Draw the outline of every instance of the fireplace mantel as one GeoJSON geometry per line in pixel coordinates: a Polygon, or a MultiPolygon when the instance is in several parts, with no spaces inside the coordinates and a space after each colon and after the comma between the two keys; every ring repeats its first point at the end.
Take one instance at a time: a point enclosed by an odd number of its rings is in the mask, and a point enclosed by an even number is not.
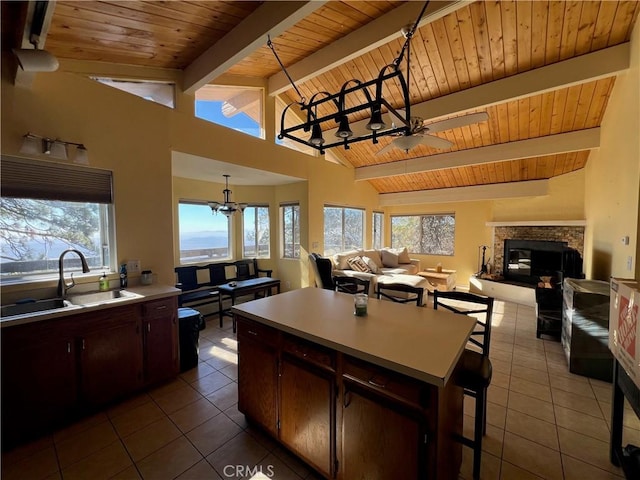
{"type": "Polygon", "coordinates": [[[517,227],[524,226],[528,227],[555,226],[586,226],[586,220],[542,220],[538,221],[514,221],[492,222],[486,222],[485,226],[492,227],[517,227]]]}

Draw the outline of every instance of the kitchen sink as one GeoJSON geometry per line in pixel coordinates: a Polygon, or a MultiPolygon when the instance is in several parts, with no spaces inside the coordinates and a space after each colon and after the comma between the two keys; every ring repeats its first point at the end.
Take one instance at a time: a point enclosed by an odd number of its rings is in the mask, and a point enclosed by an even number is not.
{"type": "Polygon", "coordinates": [[[104,303],[108,303],[114,301],[141,297],[141,295],[123,290],[110,290],[108,291],[104,291],[92,292],[70,295],[67,298],[72,305],[90,305],[104,303]]]}
{"type": "Polygon", "coordinates": [[[19,303],[2,306],[0,309],[0,316],[4,317],[34,313],[57,309],[70,306],[70,302],[66,301],[61,298],[51,298],[42,300],[21,302],[19,303]]]}

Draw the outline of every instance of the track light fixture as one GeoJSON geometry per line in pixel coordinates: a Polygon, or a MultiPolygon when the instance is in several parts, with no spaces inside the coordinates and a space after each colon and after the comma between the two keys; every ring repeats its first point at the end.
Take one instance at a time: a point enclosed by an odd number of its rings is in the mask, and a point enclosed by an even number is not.
{"type": "Polygon", "coordinates": [[[278,136],[280,140],[286,138],[318,150],[322,154],[326,149],[338,146],[348,149],[351,143],[367,140],[377,143],[379,137],[395,134],[411,135],[411,126],[410,99],[408,90],[410,73],[410,41],[429,3],[427,0],[414,25],[404,26],[402,32],[406,40],[398,56],[393,63],[385,66],[381,69],[377,78],[364,82],[357,79],[352,79],[344,83],[338,93],[319,92],[313,95],[308,102],[297,88],[277,54],[270,38],[267,43],[293,87],[300,97],[300,101],[289,104],[284,110],[281,117],[281,129],[278,136]],[[366,126],[367,132],[361,135],[355,136],[349,125],[349,115],[368,110],[370,119],[366,126]],[[383,87],[390,82],[402,92],[402,105],[396,109],[384,98],[383,87]],[[306,121],[287,128],[285,120],[289,107],[296,105],[303,111],[308,112],[306,121]],[[335,135],[339,140],[326,142],[322,135],[323,130],[322,125],[328,123],[327,129],[333,128],[334,123],[339,125],[335,135]],[[383,119],[383,108],[399,120],[398,125],[393,124],[389,129],[383,119]],[[349,107],[345,106],[345,98],[348,94],[352,98],[367,99],[364,103],[349,107]],[[405,75],[399,68],[406,52],[407,59],[405,75]],[[296,136],[302,132],[312,132],[308,140],[296,136]],[[374,95],[369,91],[374,88],[374,95]],[[322,114],[318,114],[319,107],[322,114]]]}
{"type": "Polygon", "coordinates": [[[89,164],[88,152],[85,146],[80,143],[70,142],[59,139],[54,139],[37,135],[30,133],[23,135],[23,141],[19,153],[37,155],[44,154],[56,159],[68,160],[68,146],[75,146],[76,150],[74,158],[74,163],[83,164],[89,164]]]}
{"type": "Polygon", "coordinates": [[[224,200],[223,203],[215,202],[209,202],[208,204],[214,214],[221,213],[227,217],[231,217],[234,213],[238,211],[242,212],[249,206],[245,203],[236,203],[230,201],[230,195],[232,192],[229,188],[228,181],[229,175],[224,173],[225,181],[225,188],[223,191],[223,196],[224,200]]]}

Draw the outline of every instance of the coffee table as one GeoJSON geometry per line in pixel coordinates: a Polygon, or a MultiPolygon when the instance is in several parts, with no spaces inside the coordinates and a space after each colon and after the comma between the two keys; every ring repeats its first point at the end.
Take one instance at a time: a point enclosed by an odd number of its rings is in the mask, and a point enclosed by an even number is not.
{"type": "Polygon", "coordinates": [[[450,291],[455,289],[456,283],[456,270],[450,270],[442,269],[440,273],[434,268],[428,268],[425,270],[416,274],[427,279],[427,288],[431,293],[435,290],[444,291],[450,291]]]}
{"type": "Polygon", "coordinates": [[[233,285],[228,283],[217,286],[219,294],[218,298],[219,308],[219,316],[220,326],[222,329],[224,314],[233,317],[233,332],[236,333],[236,322],[235,318],[231,313],[231,308],[234,305],[237,297],[253,293],[263,293],[267,296],[271,296],[274,286],[279,294],[280,292],[280,280],[269,277],[261,277],[233,282],[233,285]],[[231,298],[231,307],[224,310],[223,308],[223,296],[231,298]]]}

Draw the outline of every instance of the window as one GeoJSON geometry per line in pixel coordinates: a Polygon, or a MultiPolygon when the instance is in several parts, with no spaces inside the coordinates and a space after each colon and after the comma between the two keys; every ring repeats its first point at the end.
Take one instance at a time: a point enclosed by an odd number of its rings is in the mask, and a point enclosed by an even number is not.
{"type": "Polygon", "coordinates": [[[280,206],[282,223],[282,243],[281,248],[282,254],[282,258],[300,258],[300,208],[298,204],[290,204],[280,206]]]}
{"type": "Polygon", "coordinates": [[[383,226],[384,222],[384,214],[380,212],[373,212],[372,223],[372,248],[378,249],[382,248],[383,244],[384,234],[383,226]]]}
{"type": "MultiPolygon", "coordinates": [[[[0,254],[1,276],[3,283],[30,281],[48,278],[59,270],[58,261],[61,253],[68,249],[76,249],[84,255],[91,270],[115,271],[114,237],[113,233],[112,180],[111,172],[83,167],[2,156],[2,197],[0,201],[0,254]]],[[[65,267],[68,272],[81,272],[81,261],[76,255],[65,257],[65,267]]]]}
{"type": "Polygon", "coordinates": [[[243,258],[270,258],[270,229],[269,206],[249,206],[244,210],[243,217],[243,258]]]}
{"type": "Polygon", "coordinates": [[[342,207],[324,206],[324,255],[331,255],[346,250],[363,248],[364,238],[364,210],[360,209],[342,207]]]}
{"type": "Polygon", "coordinates": [[[393,248],[407,247],[410,253],[437,255],[447,255],[452,256],[454,252],[455,214],[437,214],[439,215],[391,216],[391,244],[393,248]]]}
{"type": "Polygon", "coordinates": [[[260,138],[264,138],[264,131],[262,119],[263,90],[259,88],[206,85],[195,92],[195,116],[202,119],[260,138]]]}
{"type": "Polygon", "coordinates": [[[229,218],[223,215],[214,215],[206,202],[180,201],[178,214],[179,222],[179,236],[180,264],[186,264],[202,262],[213,260],[224,260],[231,259],[229,218]]]}
{"type": "Polygon", "coordinates": [[[171,83],[167,83],[150,81],[131,81],[97,77],[91,77],[95,80],[103,84],[126,92],[156,103],[166,106],[170,108],[175,108],[175,85],[171,83]]]}

